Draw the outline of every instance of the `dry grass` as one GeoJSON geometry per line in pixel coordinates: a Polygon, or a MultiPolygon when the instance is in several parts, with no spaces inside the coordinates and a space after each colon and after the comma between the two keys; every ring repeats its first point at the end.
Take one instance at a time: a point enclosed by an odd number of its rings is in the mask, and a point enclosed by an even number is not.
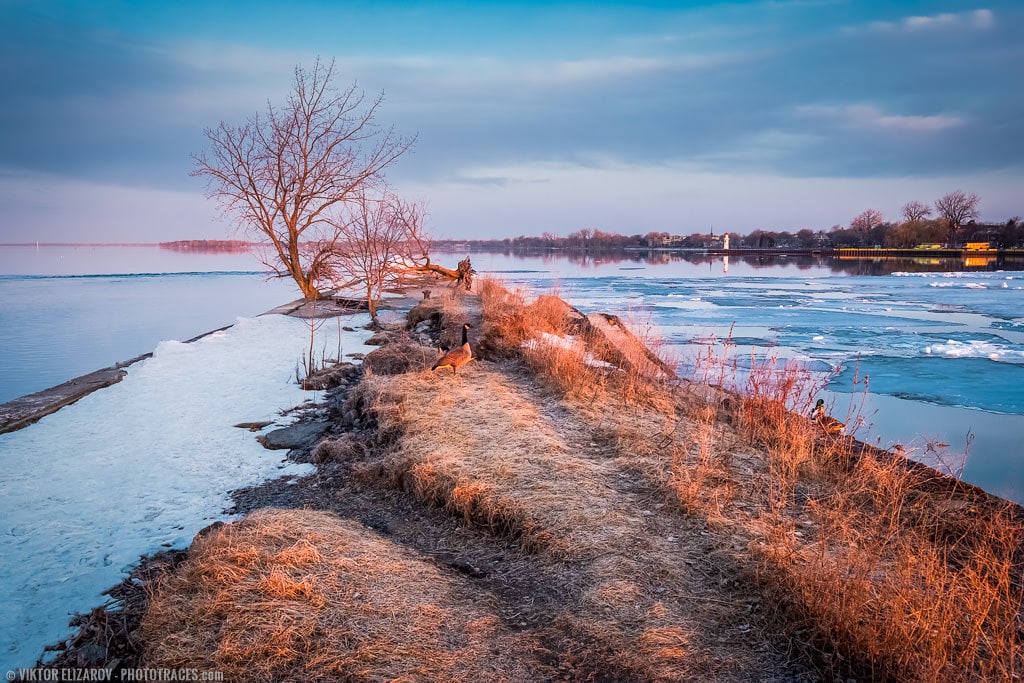
{"type": "Polygon", "coordinates": [[[920,493],[908,471],[896,463],[883,464],[871,458],[860,458],[854,468],[832,486],[822,486],[806,504],[811,540],[791,536],[761,549],[762,577],[770,591],[777,591],[794,609],[782,618],[801,620],[828,662],[845,657],[861,672],[878,679],[936,681],[1009,680],[1022,671],[1022,641],[1018,622],[1021,606],[1020,568],[1017,558],[1024,537],[1019,519],[1009,505],[989,504],[974,508],[920,493]]]}
{"type": "Polygon", "coordinates": [[[482,351],[485,355],[494,358],[518,358],[525,343],[541,334],[566,335],[569,331],[567,316],[571,309],[565,302],[554,296],[543,296],[530,303],[524,290],[507,288],[494,279],[485,277],[478,280],[478,291],[483,314],[483,333],[482,351]]]}
{"type": "Polygon", "coordinates": [[[570,670],[600,670],[618,680],[675,680],[686,679],[745,680],[765,666],[752,648],[718,648],[708,643],[746,618],[745,604],[703,599],[718,594],[719,584],[708,585],[690,569],[702,549],[665,540],[672,530],[651,531],[651,503],[618,488],[632,486],[611,443],[594,441],[595,433],[565,410],[541,410],[541,397],[484,362],[456,380],[425,373],[371,378],[366,383],[381,429],[401,431],[391,452],[379,463],[357,468],[365,481],[383,480],[475,526],[510,539],[545,563],[556,563],[568,590],[554,616],[555,635],[570,670]]]}
{"type": "Polygon", "coordinates": [[[439,358],[437,350],[418,344],[407,338],[398,338],[366,355],[363,365],[366,371],[374,374],[395,375],[428,367],[439,358]]]}
{"type": "Polygon", "coordinates": [[[484,605],[469,598],[466,587],[434,566],[357,525],[320,512],[264,509],[195,541],[188,560],[156,590],[141,629],[146,643],[145,666],[221,670],[229,681],[421,680],[472,681],[529,681],[547,677],[548,673],[536,660],[537,644],[527,636],[511,633],[484,605]]]}
{"type": "MultiPolygon", "coordinates": [[[[778,610],[774,616],[787,632],[804,632],[821,669],[830,674],[854,673],[881,680],[949,681],[1009,680],[1024,671],[1024,635],[1019,628],[1023,600],[1020,558],[1024,533],[1019,508],[955,484],[938,473],[910,466],[900,457],[886,457],[851,438],[830,436],[806,416],[818,387],[806,373],[768,359],[739,380],[721,368],[700,368],[700,376],[738,387],[731,414],[742,442],[758,447],[762,465],[748,477],[744,498],[753,512],[747,525],[756,576],[778,610]]],[[[708,479],[734,477],[728,465],[702,454],[713,448],[704,445],[690,475],[677,476],[677,492],[688,509],[721,515],[721,502],[701,505],[700,489],[708,479]]],[[[721,414],[722,393],[708,390],[709,400],[698,418],[702,434],[712,434],[711,413],[721,414]]]]}
{"type": "Polygon", "coordinates": [[[650,349],[658,345],[653,337],[637,338],[617,316],[601,314],[584,315],[554,295],[542,295],[531,300],[524,291],[506,288],[494,279],[481,279],[479,287],[483,321],[482,353],[487,357],[522,359],[543,383],[564,397],[579,401],[611,401],[627,405],[655,402],[665,407],[662,383],[675,380],[674,366],[666,362],[650,349]]]}
{"type": "Polygon", "coordinates": [[[600,463],[581,465],[577,452],[564,437],[568,425],[550,421],[531,398],[520,394],[502,374],[481,365],[456,379],[425,373],[390,378],[374,377],[367,384],[380,429],[401,431],[398,445],[378,467],[363,474],[383,478],[423,500],[500,533],[517,538],[527,551],[544,551],[559,557],[583,556],[600,550],[600,544],[616,513],[602,502],[607,490],[590,470],[601,469],[600,463]]]}

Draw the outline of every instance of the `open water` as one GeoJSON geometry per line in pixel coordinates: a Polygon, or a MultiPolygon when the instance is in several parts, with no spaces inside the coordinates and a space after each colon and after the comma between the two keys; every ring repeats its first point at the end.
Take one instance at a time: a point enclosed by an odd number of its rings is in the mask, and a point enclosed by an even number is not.
{"type": "Polygon", "coordinates": [[[237,317],[256,315],[298,297],[296,289],[285,281],[268,279],[263,266],[250,254],[177,252],[153,246],[120,247],[102,246],[34,246],[0,247],[0,403],[44,389],[73,378],[153,351],[161,340],[184,340],[233,323],[237,317]]]}

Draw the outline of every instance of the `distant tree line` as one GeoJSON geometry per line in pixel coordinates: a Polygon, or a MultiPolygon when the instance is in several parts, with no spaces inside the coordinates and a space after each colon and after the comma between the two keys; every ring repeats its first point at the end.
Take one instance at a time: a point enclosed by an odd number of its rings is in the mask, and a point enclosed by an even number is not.
{"type": "Polygon", "coordinates": [[[251,251],[255,245],[251,242],[239,240],[178,240],[178,241],[159,242],[159,248],[174,251],[212,253],[242,253],[251,251]]]}
{"type": "MultiPolygon", "coordinates": [[[[1024,247],[1024,221],[1015,216],[1004,223],[977,223],[979,200],[977,195],[958,190],[945,195],[930,205],[914,200],[902,206],[900,221],[887,221],[880,211],[867,209],[852,219],[848,226],[835,225],[829,230],[801,229],[795,232],[756,229],[745,235],[730,233],[729,247],[733,249],[779,249],[812,250],[839,247],[870,247],[911,248],[921,245],[940,245],[953,247],[970,242],[987,242],[994,248],[1024,247]]],[[[522,236],[497,240],[472,240],[472,246],[484,250],[561,250],[599,252],[632,248],[723,249],[722,235],[694,233],[686,236],[660,232],[626,235],[586,227],[563,237],[547,232],[539,236],[522,236]]],[[[455,243],[435,242],[435,247],[442,248],[455,243]]]]}

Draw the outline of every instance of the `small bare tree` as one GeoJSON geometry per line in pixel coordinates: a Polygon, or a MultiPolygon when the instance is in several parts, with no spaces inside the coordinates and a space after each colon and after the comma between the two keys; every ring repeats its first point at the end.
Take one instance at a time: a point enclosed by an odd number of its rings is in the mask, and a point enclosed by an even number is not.
{"type": "Polygon", "coordinates": [[[354,84],[343,91],[333,88],[334,63],[322,64],[318,59],[311,71],[295,68],[293,89],[283,107],[277,109],[269,102],[264,117],[257,114],[238,127],[221,122],[219,127],[203,130],[211,145],[209,153],[194,155],[194,176],[207,177],[209,196],[218,200],[221,207],[243,229],[259,235],[266,247],[261,260],[279,277],[293,277],[304,297],[315,300],[338,241],[341,209],[362,194],[383,184],[382,172],[408,150],[414,140],[398,137],[392,129],[379,129],[375,119],[383,94],[369,101],[354,84]]]}
{"type": "Polygon", "coordinates": [[[906,222],[913,222],[922,220],[931,215],[932,211],[930,206],[921,202],[915,200],[906,203],[901,210],[902,216],[906,222]]]}
{"type": "Polygon", "coordinates": [[[979,196],[973,193],[967,194],[960,190],[956,190],[947,194],[935,201],[935,208],[940,217],[947,221],[949,229],[949,242],[954,244],[956,234],[963,224],[978,217],[979,196]]]}
{"type": "Polygon", "coordinates": [[[884,221],[884,217],[882,213],[873,209],[867,209],[853,219],[850,224],[850,229],[865,234],[869,232],[884,221]]]}
{"type": "Polygon", "coordinates": [[[427,261],[428,245],[423,228],[424,211],[422,205],[402,200],[390,192],[385,192],[379,197],[371,197],[363,192],[349,205],[346,220],[336,226],[339,239],[334,242],[329,271],[334,280],[347,279],[345,286],[360,286],[363,290],[372,320],[376,325],[379,306],[386,288],[399,283],[406,272],[412,271],[427,261]]]}

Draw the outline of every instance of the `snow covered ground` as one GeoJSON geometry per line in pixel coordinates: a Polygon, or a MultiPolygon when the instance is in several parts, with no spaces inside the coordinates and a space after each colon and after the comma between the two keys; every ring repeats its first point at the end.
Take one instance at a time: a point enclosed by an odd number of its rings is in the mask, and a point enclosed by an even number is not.
{"type": "MultiPolygon", "coordinates": [[[[232,505],[227,491],[277,477],[309,473],[313,467],[285,462],[285,451],[268,451],[256,442],[254,433],[232,426],[240,422],[275,420],[287,424],[278,412],[322,395],[302,391],[295,383],[295,367],[309,346],[309,327],[305,321],[277,315],[238,319],[233,327],[188,344],[172,341],[160,342],[153,357],[132,366],[123,382],[94,393],[21,431],[0,435],[0,499],[4,504],[0,529],[0,591],[6,603],[0,613],[0,671],[31,665],[46,646],[69,635],[68,616],[104,603],[101,592],[119,582],[139,556],[166,547],[185,547],[199,529],[226,516],[221,512],[232,505]]],[[[366,346],[368,314],[341,319],[353,332],[342,331],[342,354],[367,353],[374,348],[366,346]]],[[[337,354],[338,324],[329,320],[316,332],[316,356],[337,354]]]]}

